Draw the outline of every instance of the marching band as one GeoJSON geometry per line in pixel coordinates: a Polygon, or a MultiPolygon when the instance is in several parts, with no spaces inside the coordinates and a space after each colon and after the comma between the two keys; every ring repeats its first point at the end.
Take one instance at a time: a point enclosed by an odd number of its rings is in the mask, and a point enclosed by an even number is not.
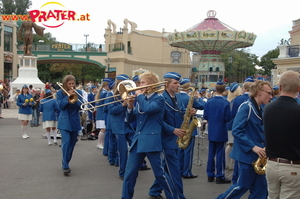
{"type": "MultiPolygon", "coordinates": [[[[147,71],[130,79],[129,75],[123,74],[117,75],[115,80],[108,78],[104,78],[99,89],[95,86],[91,87],[91,91],[84,100],[81,90],[75,89],[75,77],[71,75],[65,76],[62,83],[57,83],[60,88],[54,97],[50,89],[46,89],[45,96],[41,99],[39,111],[42,112],[43,127],[46,131],[48,144],[52,146],[51,135],[54,135],[54,144],[57,144],[56,124],[61,134],[62,168],[64,175],[69,175],[71,171],[69,164],[80,132],[83,128],[80,121],[80,111],[88,112],[88,120],[94,124],[94,129],[98,130],[97,148],[103,150],[103,155],[107,156],[109,165],[119,167],[118,176],[123,182],[123,187],[119,189],[123,199],[131,199],[134,195],[134,190],[139,170],[152,170],[155,177],[154,183],[149,186],[149,196],[154,199],[163,199],[163,192],[167,199],[185,199],[182,178],[190,179],[199,177],[192,172],[195,136],[200,136],[196,128],[182,128],[185,120],[192,124],[194,116],[202,117],[199,121],[206,121],[202,129],[208,128],[208,158],[206,171],[208,182],[215,182],[219,184],[234,183],[226,192],[218,196],[218,198],[240,198],[248,189],[254,198],[267,198],[267,184],[265,175],[256,174],[252,164],[258,157],[265,157],[262,121],[262,106],[271,102],[273,91],[277,95],[278,86],[272,88],[269,83],[261,80],[255,80],[251,77],[246,78],[241,90],[238,83],[234,83],[228,88],[229,96],[224,98],[225,84],[221,79],[216,82],[215,90],[211,91],[206,88],[194,89],[189,78],[182,78],[178,72],[168,72],[163,75],[164,82],[160,82],[159,77],[152,72],[147,71]],[[233,161],[226,166],[234,170],[232,179],[227,179],[224,172],[226,164],[224,160],[233,161]],[[189,139],[187,146],[183,148],[177,143],[179,138],[183,140],[189,139]],[[151,163],[151,168],[146,165],[145,157],[151,163]],[[225,153],[226,144],[229,151],[225,153]]],[[[33,97],[28,92],[28,87],[24,85],[18,98],[17,103],[20,107],[18,120],[22,120],[22,136],[25,140],[28,136],[26,131],[28,122],[31,118],[31,107],[35,103],[29,100],[33,97]]]]}

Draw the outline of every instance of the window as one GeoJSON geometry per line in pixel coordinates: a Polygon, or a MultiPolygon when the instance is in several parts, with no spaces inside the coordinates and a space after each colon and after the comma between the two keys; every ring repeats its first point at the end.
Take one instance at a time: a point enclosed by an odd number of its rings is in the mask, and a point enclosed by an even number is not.
{"type": "Polygon", "coordinates": [[[13,29],[12,27],[4,26],[4,51],[11,52],[12,52],[12,38],[13,40],[12,35],[13,37],[12,31],[13,33],[13,29]]]}

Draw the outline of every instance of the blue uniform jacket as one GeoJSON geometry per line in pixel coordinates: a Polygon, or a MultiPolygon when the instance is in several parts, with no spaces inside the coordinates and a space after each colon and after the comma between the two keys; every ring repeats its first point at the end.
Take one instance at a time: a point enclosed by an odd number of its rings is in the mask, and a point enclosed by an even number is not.
{"type": "MultiPolygon", "coordinates": [[[[125,134],[129,132],[133,132],[133,130],[130,125],[129,123],[125,123],[126,114],[127,108],[127,106],[122,106],[121,102],[117,102],[108,105],[108,113],[111,120],[111,128],[113,133],[116,134],[125,134]]],[[[114,100],[114,98],[110,98],[107,102],[113,102],[114,100]]],[[[117,100],[121,99],[122,98],[118,97],[117,100]]]]}
{"type": "MultiPolygon", "coordinates": [[[[105,119],[106,129],[111,129],[112,124],[111,123],[111,117],[109,113],[108,112],[108,105],[107,105],[103,107],[103,113],[107,115],[107,117],[105,119]]],[[[113,96],[113,91],[109,91],[109,93],[108,91],[105,97],[107,97],[105,98],[112,96],[113,96]]],[[[104,102],[105,104],[111,102],[111,100],[110,99],[106,99],[104,102]]]]}
{"type": "Polygon", "coordinates": [[[231,121],[227,123],[227,128],[228,130],[232,130],[233,121],[237,112],[238,109],[241,104],[246,101],[249,100],[249,93],[245,93],[245,94],[238,96],[235,98],[233,100],[230,105],[231,107],[232,120],[231,121]]]}
{"type": "MultiPolygon", "coordinates": [[[[88,102],[91,102],[95,100],[95,94],[91,92],[91,93],[88,94],[88,100],[87,98],[88,102]]],[[[88,107],[91,108],[93,106],[95,106],[95,101],[94,103],[90,103],[88,107]],[[92,106],[91,107],[91,105],[92,105],[92,106]]]]}
{"type": "Polygon", "coordinates": [[[40,105],[39,111],[42,112],[43,112],[42,117],[42,121],[57,121],[57,113],[59,112],[57,103],[56,99],[48,98],[46,99],[42,99],[40,105]]]}
{"type": "Polygon", "coordinates": [[[184,112],[185,108],[180,94],[175,94],[177,102],[175,103],[178,104],[174,107],[173,103],[169,94],[165,91],[162,94],[164,98],[165,102],[165,110],[163,119],[164,123],[162,138],[163,145],[163,149],[178,149],[176,142],[178,136],[173,133],[175,129],[176,128],[180,128],[183,121],[184,112]]]}
{"type": "Polygon", "coordinates": [[[228,134],[226,124],[228,122],[231,120],[231,116],[230,105],[228,101],[223,98],[223,96],[215,96],[207,101],[205,105],[204,112],[204,119],[208,120],[209,125],[208,126],[208,139],[209,141],[222,142],[227,142],[228,140],[228,134]]]}
{"type": "Polygon", "coordinates": [[[137,122],[136,133],[133,138],[131,146],[133,147],[137,143],[137,152],[139,153],[154,152],[158,152],[162,151],[162,138],[163,118],[165,108],[164,99],[161,95],[155,93],[148,99],[146,99],[146,96],[142,94],[136,97],[137,105],[134,109],[129,112],[129,114],[127,110],[127,116],[128,122],[133,122],[135,119],[137,122]]]}
{"type": "Polygon", "coordinates": [[[32,104],[34,103],[30,102],[26,103],[26,104],[24,107],[23,104],[24,104],[26,99],[28,99],[33,98],[31,94],[27,94],[25,97],[25,94],[19,94],[17,100],[16,105],[19,106],[19,110],[18,113],[23,114],[32,114],[32,104]]]}
{"type": "MultiPolygon", "coordinates": [[[[193,104],[193,108],[201,110],[205,109],[204,108],[205,103],[200,97],[201,101],[199,101],[196,99],[194,99],[193,104]]],[[[183,92],[178,93],[181,95],[184,106],[186,108],[189,102],[190,97],[187,93],[183,92]]],[[[195,128],[192,135],[193,136],[197,135],[197,129],[195,128]]]]}
{"type": "Polygon", "coordinates": [[[254,99],[250,99],[250,100],[243,103],[240,107],[238,111],[234,120],[233,125],[232,133],[234,137],[234,146],[232,151],[230,157],[237,161],[249,164],[257,160],[258,156],[252,149],[255,145],[264,148],[265,146],[265,135],[263,129],[263,123],[262,118],[263,110],[261,106],[261,113],[259,113],[255,106],[253,102],[254,99]]]}
{"type": "Polygon", "coordinates": [[[78,100],[76,103],[72,104],[68,102],[68,95],[66,95],[62,90],[58,90],[56,95],[59,109],[60,109],[60,112],[58,120],[58,129],[61,129],[69,131],[77,131],[81,130],[80,118],[79,111],[81,106],[82,98],[81,99],[82,94],[81,90],[77,90],[77,91],[81,96],[79,96],[78,95],[78,100]]]}
{"type": "MultiPolygon", "coordinates": [[[[108,113],[104,113],[104,106],[100,107],[98,107],[96,113],[96,120],[105,120],[105,115],[108,113]]],[[[107,90],[106,89],[102,89],[100,93],[100,99],[106,98],[107,92],[107,90]]],[[[103,105],[105,102],[105,100],[102,100],[98,102],[97,101],[96,106],[99,105],[103,105]]]]}

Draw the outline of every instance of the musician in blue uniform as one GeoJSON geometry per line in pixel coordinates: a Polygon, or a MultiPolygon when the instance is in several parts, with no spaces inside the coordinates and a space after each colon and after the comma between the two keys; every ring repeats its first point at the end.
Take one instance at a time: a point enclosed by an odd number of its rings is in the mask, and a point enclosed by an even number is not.
{"type": "MultiPolygon", "coordinates": [[[[92,86],[91,88],[91,92],[88,95],[88,102],[91,102],[95,100],[95,96],[97,92],[97,88],[96,86],[92,86]]],[[[96,121],[94,121],[95,119],[94,115],[95,113],[91,111],[88,111],[89,120],[93,123],[96,121]]],[[[88,107],[90,108],[95,106],[95,102],[91,103],[90,104],[88,107]]]]}
{"type": "MultiPolygon", "coordinates": [[[[103,105],[104,104],[104,100],[102,100],[97,102],[96,102],[94,106],[99,106],[96,111],[96,129],[99,129],[100,131],[98,135],[98,139],[97,148],[102,149],[103,149],[103,154],[107,156],[108,152],[108,139],[105,139],[106,126],[105,121],[105,117],[107,117],[107,113],[105,113],[103,112],[104,108],[105,107],[100,105],[103,105]]],[[[96,95],[95,96],[95,100],[99,100],[105,98],[107,94],[109,87],[109,82],[113,81],[109,78],[105,78],[102,80],[102,84],[100,89],[98,90],[96,95]]]]}
{"type": "Polygon", "coordinates": [[[61,88],[56,94],[57,98],[58,106],[60,110],[58,121],[58,129],[60,129],[62,143],[61,147],[62,151],[62,168],[65,175],[68,175],[71,171],[69,165],[69,163],[71,160],[74,148],[77,141],[78,132],[81,128],[79,110],[81,109],[82,95],[82,91],[78,90],[79,95],[76,94],[74,89],[75,87],[75,77],[72,75],[68,75],[64,77],[61,88]],[[77,96],[79,100],[72,100],[72,96],[77,96]]]}
{"type": "Polygon", "coordinates": [[[234,137],[234,143],[231,157],[238,162],[238,180],[232,185],[231,185],[227,191],[217,197],[219,199],[240,199],[249,189],[249,198],[255,198],[266,199],[268,194],[267,189],[267,183],[265,175],[260,175],[256,173],[252,163],[256,161],[258,157],[265,158],[266,154],[264,149],[265,145],[265,137],[263,127],[263,104],[267,104],[272,97],[272,88],[268,82],[256,80],[251,87],[250,99],[241,105],[234,119],[232,133],[234,137]]]}
{"type": "Polygon", "coordinates": [[[232,181],[225,178],[224,172],[225,168],[225,146],[228,139],[228,135],[226,125],[226,123],[231,120],[231,116],[230,105],[228,101],[224,99],[222,95],[225,90],[225,84],[220,78],[216,84],[216,95],[212,98],[207,101],[205,105],[204,113],[204,117],[208,122],[208,132],[209,148],[207,166],[207,170],[206,170],[208,178],[208,182],[213,182],[216,176],[216,184],[230,183],[232,181]]]}
{"type": "MultiPolygon", "coordinates": [[[[197,129],[196,127],[192,134],[191,138],[190,143],[186,149],[179,149],[179,158],[181,174],[183,178],[187,179],[199,177],[197,175],[193,175],[192,173],[193,157],[194,151],[195,137],[197,134],[197,129]]],[[[190,99],[190,97],[188,94],[190,86],[191,88],[191,83],[189,78],[181,78],[180,83],[182,90],[180,93],[182,100],[184,104],[184,107],[187,107],[190,99]]],[[[201,104],[197,99],[193,99],[193,108],[200,110],[204,110],[204,102],[201,98],[201,104]]]]}
{"type": "Polygon", "coordinates": [[[273,92],[272,90],[273,94],[273,98],[271,99],[271,103],[272,102],[278,99],[280,93],[279,92],[279,86],[278,85],[274,85],[273,88],[273,92]]]}
{"type": "MultiPolygon", "coordinates": [[[[164,109],[165,106],[164,99],[161,95],[155,92],[150,93],[146,93],[147,89],[135,91],[136,97],[135,99],[137,102],[135,106],[133,101],[129,100],[127,115],[128,121],[131,122],[135,120],[137,121],[136,133],[134,136],[130,150],[125,173],[122,192],[122,199],[129,199],[133,198],[134,188],[138,174],[138,170],[144,159],[147,156],[156,179],[164,190],[167,199],[173,199],[177,198],[174,186],[169,176],[166,172],[163,165],[163,159],[164,155],[162,151],[162,136],[164,109]]],[[[158,76],[151,72],[147,72],[140,75],[141,86],[143,86],[159,82],[158,76]]]]}
{"type": "MultiPolygon", "coordinates": [[[[232,121],[236,115],[237,112],[240,105],[244,102],[250,99],[249,97],[250,91],[251,86],[254,81],[254,78],[251,76],[250,76],[245,79],[242,89],[242,92],[243,94],[234,98],[232,105],[231,113],[232,115],[232,121]]],[[[238,175],[238,165],[235,160],[234,167],[234,169],[232,177],[232,183],[234,183],[237,181],[238,175]]],[[[233,122],[231,125],[232,126],[233,122]]]]}
{"type": "MultiPolygon", "coordinates": [[[[122,99],[120,96],[114,98],[110,98],[107,102],[119,101],[120,102],[113,103],[108,105],[108,112],[110,116],[110,118],[113,124],[111,127],[112,129],[112,133],[116,134],[117,140],[117,149],[119,157],[119,178],[122,179],[124,178],[125,169],[128,156],[128,146],[130,146],[134,132],[130,124],[126,121],[127,101],[122,99]]],[[[125,74],[120,74],[122,75],[117,75],[116,80],[117,80],[114,89],[114,95],[120,94],[117,88],[119,83],[120,83],[125,80],[127,80],[130,78],[125,74]]]]}
{"type": "Polygon", "coordinates": [[[21,94],[19,94],[17,100],[16,105],[19,106],[18,116],[18,120],[21,120],[21,124],[22,138],[25,139],[29,138],[29,136],[27,134],[27,127],[30,120],[32,120],[32,105],[34,104],[33,99],[31,94],[29,94],[29,89],[27,85],[24,85],[21,90],[21,94]]]}
{"type": "MultiPolygon", "coordinates": [[[[179,80],[181,79],[181,75],[175,72],[169,72],[164,75],[164,80],[167,81],[165,90],[162,94],[165,100],[165,105],[166,103],[164,114],[164,127],[162,136],[163,150],[165,157],[165,170],[169,173],[172,180],[174,184],[176,191],[176,197],[181,199],[185,198],[183,191],[183,186],[180,169],[180,165],[178,157],[178,147],[176,142],[177,138],[185,135],[185,130],[180,129],[183,119],[185,109],[184,104],[179,93],[179,87],[180,85],[179,80]]],[[[149,194],[151,196],[160,196],[162,188],[156,179],[154,183],[150,189],[149,194]]],[[[192,115],[195,115],[196,111],[195,109],[192,109],[192,115]]]]}
{"type": "MultiPolygon", "coordinates": [[[[103,113],[107,116],[103,119],[105,119],[106,129],[105,138],[105,142],[104,147],[106,144],[108,138],[108,161],[111,166],[119,166],[119,158],[117,152],[117,139],[115,134],[113,133],[112,132],[112,124],[110,115],[108,113],[108,106],[104,106],[103,113]]],[[[109,87],[109,91],[107,93],[105,97],[106,98],[113,96],[113,89],[115,85],[115,81],[110,81],[108,87],[109,87]]],[[[110,99],[106,99],[104,102],[104,104],[108,103],[110,99]]]]}
{"type": "Polygon", "coordinates": [[[52,146],[51,137],[51,133],[53,136],[53,140],[55,145],[57,145],[57,129],[56,131],[57,123],[57,116],[59,111],[56,99],[52,97],[54,96],[53,95],[50,89],[46,89],[45,94],[45,99],[42,99],[40,105],[39,112],[42,112],[43,129],[46,129],[46,134],[49,147],[51,144],[52,146]]]}

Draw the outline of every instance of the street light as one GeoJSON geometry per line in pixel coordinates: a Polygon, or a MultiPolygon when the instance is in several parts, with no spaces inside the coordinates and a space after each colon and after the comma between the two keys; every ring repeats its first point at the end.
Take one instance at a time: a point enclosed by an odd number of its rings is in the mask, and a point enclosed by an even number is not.
{"type": "Polygon", "coordinates": [[[86,38],[86,53],[87,51],[87,36],[88,38],[89,34],[84,34],[84,35],[86,38]]]}
{"type": "Polygon", "coordinates": [[[228,80],[229,82],[229,87],[231,83],[231,77],[232,73],[231,75],[232,70],[231,72],[232,68],[232,63],[233,59],[231,55],[229,58],[228,56],[228,67],[229,65],[228,70],[229,68],[228,72],[229,76],[228,80]]]}
{"type": "Polygon", "coordinates": [[[107,73],[107,77],[109,77],[110,69],[110,58],[107,58],[107,64],[108,68],[107,66],[107,72],[104,73],[107,73]]]}

